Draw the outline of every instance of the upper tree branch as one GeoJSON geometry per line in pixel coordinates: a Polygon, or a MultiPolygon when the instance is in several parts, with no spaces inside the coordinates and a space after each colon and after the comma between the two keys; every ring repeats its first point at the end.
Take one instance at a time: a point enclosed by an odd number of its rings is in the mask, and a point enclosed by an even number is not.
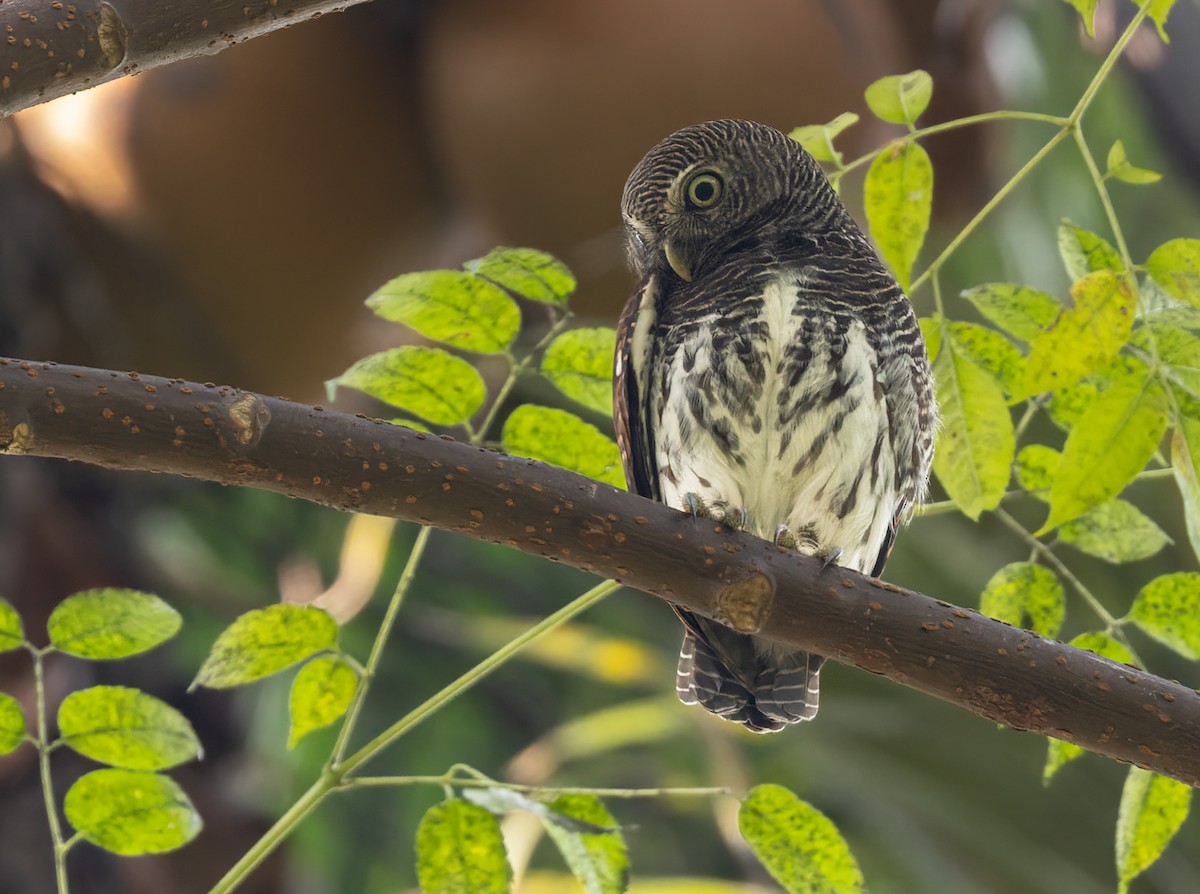
{"type": "Polygon", "coordinates": [[[0,0],[0,118],[29,106],[127,75],[193,56],[213,54],[235,44],[306,19],[341,10],[366,0],[73,0],[0,0]]]}
{"type": "Polygon", "coordinates": [[[611,577],[747,632],[754,632],[870,670],[1009,726],[1060,738],[1121,761],[1132,762],[1193,785],[1200,785],[1200,694],[1183,686],[1041,637],[944,602],[814,560],[559,469],[388,424],[228,388],[123,373],[0,359],[0,451],[84,461],[114,469],[155,471],[271,490],[341,509],[396,517],[459,532],[611,577]]]}

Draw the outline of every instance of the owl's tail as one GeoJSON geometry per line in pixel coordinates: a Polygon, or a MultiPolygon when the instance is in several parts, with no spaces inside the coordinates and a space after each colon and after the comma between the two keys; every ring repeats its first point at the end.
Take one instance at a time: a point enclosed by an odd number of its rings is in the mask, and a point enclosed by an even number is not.
{"type": "Polygon", "coordinates": [[[795,652],[777,656],[759,654],[752,638],[715,625],[693,617],[704,629],[704,635],[689,625],[681,648],[676,685],[680,700],[686,704],[699,704],[711,712],[756,732],[780,731],[788,724],[812,719],[817,713],[819,701],[819,673],[825,658],[811,653],[795,652]]]}

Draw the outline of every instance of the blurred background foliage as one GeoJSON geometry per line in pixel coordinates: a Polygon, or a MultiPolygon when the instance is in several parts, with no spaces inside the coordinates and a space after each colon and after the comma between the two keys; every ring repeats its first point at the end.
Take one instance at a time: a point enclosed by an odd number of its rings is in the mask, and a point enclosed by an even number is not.
{"type": "MultiPolygon", "coordinates": [[[[40,106],[0,123],[0,353],[220,381],[308,400],[354,359],[406,336],[373,318],[360,302],[384,280],[406,270],[457,265],[497,244],[533,245],[562,257],[581,279],[574,305],[584,322],[611,325],[631,286],[622,258],[617,203],[625,174],[652,143],[679,126],[718,116],[750,117],[784,129],[863,109],[862,89],[879,76],[924,67],[936,84],[927,123],[1002,107],[1066,114],[1135,6],[1103,1],[1093,43],[1067,3],[972,0],[765,0],[748,8],[723,2],[395,0],[368,4],[234,48],[40,106]]],[[[785,784],[828,814],[849,839],[873,892],[1101,892],[1115,889],[1112,836],[1124,768],[1089,756],[1042,788],[1043,739],[1006,730],[852,668],[830,666],[818,722],[760,738],[674,702],[672,670],[680,629],[664,604],[624,591],[474,689],[380,760],[377,773],[438,774],[457,761],[513,782],[613,786],[785,784]]],[[[309,601],[336,581],[353,600],[375,596],[342,637],[361,656],[415,531],[347,517],[270,495],[13,459],[0,464],[0,589],[38,630],[55,602],[74,590],[109,584],[152,587],[186,614],[185,632],[173,650],[108,667],[56,662],[48,680],[53,695],[95,682],[130,682],[169,700],[194,720],[207,757],[178,776],[207,821],[200,839],[177,854],[128,861],[77,848],[69,864],[84,894],[205,891],[320,769],[333,733],[316,734],[286,753],[286,678],[232,694],[184,692],[215,634],[239,612],[280,599],[309,601]]],[[[435,534],[361,724],[364,735],[379,729],[538,618],[594,583],[588,576],[501,548],[435,534]]],[[[1134,163],[1166,174],[1159,186],[1112,188],[1135,260],[1169,238],[1200,235],[1200,1],[1178,0],[1164,46],[1147,26],[1085,120],[1096,156],[1120,137],[1134,163]]],[[[412,890],[415,822],[441,791],[410,788],[351,792],[329,801],[243,889],[249,892],[371,894],[412,890]]],[[[957,291],[984,281],[1023,281],[1063,295],[1068,284],[1054,242],[1061,217],[1106,235],[1105,219],[1076,151],[1061,147],[954,258],[941,279],[952,317],[977,319],[957,291]]],[[[728,880],[718,891],[775,890],[737,838],[733,800],[684,798],[610,803],[628,834],[636,891],[705,891],[697,880],[653,887],[654,878],[728,880]]],[[[1028,553],[1001,525],[943,515],[917,520],[899,541],[887,573],[893,581],[970,606],[995,569],[1028,553]]],[[[925,261],[1041,143],[1033,125],[993,124],[932,138],[936,212],[925,261]]],[[[50,890],[51,863],[29,748],[0,763],[0,893],[50,890]]],[[[1126,496],[1160,521],[1176,542],[1151,560],[1119,568],[1079,555],[1071,566],[1118,613],[1154,574],[1195,568],[1172,483],[1140,482],[1126,496]]],[[[510,851],[529,866],[519,892],[572,891],[536,822],[507,821],[510,851]]],[[[1200,830],[1193,819],[1134,891],[1191,894],[1200,875],[1200,830]]],[[[1200,686],[1196,667],[1145,640],[1136,643],[1155,671],[1200,686]]],[[[880,144],[890,130],[865,118],[839,141],[850,157],[880,144]]],[[[0,689],[27,692],[26,664],[5,655],[0,689]]],[[[1070,602],[1064,638],[1095,626],[1085,606],[1070,602]]],[[[56,756],[63,791],[86,762],[56,756]]],[[[853,210],[861,209],[861,182],[849,176],[842,190],[853,210]]],[[[1039,511],[1029,500],[1011,511],[1033,524],[1039,511]]]]}

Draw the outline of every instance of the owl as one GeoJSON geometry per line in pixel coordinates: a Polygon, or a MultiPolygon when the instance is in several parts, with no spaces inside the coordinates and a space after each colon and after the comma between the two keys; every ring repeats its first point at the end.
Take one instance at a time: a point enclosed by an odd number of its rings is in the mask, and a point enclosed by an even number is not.
{"type": "MultiPolygon", "coordinates": [[[[770,127],[743,120],[720,120],[683,128],[653,147],[629,175],[621,201],[628,253],[639,282],[620,317],[614,372],[614,420],[628,487],[640,495],[870,575],[880,575],[897,532],[924,496],[938,417],[930,369],[916,316],[904,292],[849,214],[812,157],[796,142],[770,127]]],[[[757,732],[776,731],[817,714],[821,657],[763,637],[746,635],[676,606],[685,629],[676,678],[679,698],[757,732]]]]}

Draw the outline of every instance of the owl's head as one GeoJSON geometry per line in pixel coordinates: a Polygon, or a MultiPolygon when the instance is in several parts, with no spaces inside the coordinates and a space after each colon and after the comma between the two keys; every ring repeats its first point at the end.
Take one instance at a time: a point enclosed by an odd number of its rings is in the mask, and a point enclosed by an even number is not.
{"type": "Polygon", "coordinates": [[[623,194],[622,209],[631,264],[640,277],[666,264],[681,278],[688,281],[722,253],[752,238],[790,233],[825,224],[843,209],[815,161],[798,143],[773,128],[745,120],[719,120],[687,127],[674,133],[650,150],[628,177],[623,194]]]}

